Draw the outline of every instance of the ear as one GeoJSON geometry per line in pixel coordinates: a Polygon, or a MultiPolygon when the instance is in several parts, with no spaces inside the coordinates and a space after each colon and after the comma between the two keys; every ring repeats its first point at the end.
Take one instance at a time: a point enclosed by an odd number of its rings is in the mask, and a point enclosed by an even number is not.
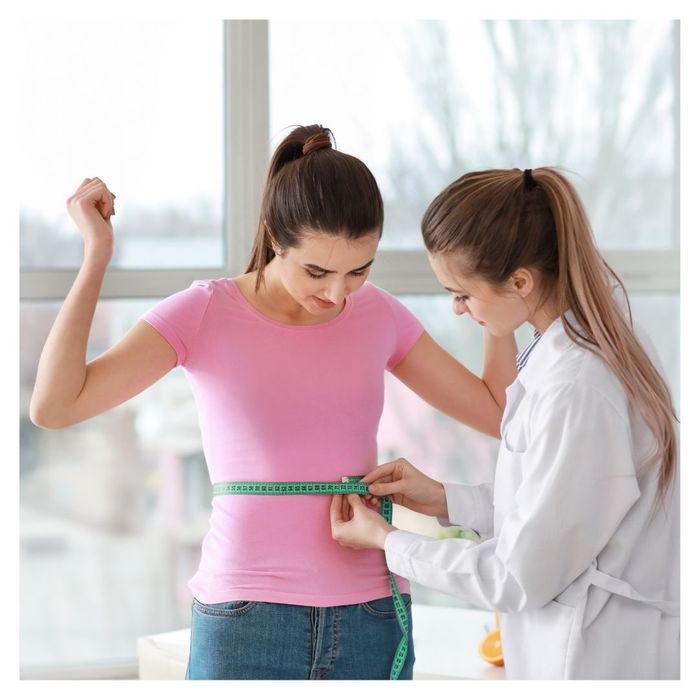
{"type": "Polygon", "coordinates": [[[527,297],[533,290],[535,286],[535,280],[533,274],[529,268],[521,267],[514,271],[509,279],[509,285],[512,291],[519,295],[522,298],[527,297]]]}
{"type": "Polygon", "coordinates": [[[272,248],[275,255],[279,256],[283,253],[280,245],[276,240],[266,220],[263,220],[263,225],[265,228],[267,234],[268,240],[272,248]]]}

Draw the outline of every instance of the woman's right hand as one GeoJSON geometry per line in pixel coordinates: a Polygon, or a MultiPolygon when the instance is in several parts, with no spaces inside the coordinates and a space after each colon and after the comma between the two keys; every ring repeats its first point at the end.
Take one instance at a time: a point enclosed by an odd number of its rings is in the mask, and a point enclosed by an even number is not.
{"type": "Polygon", "coordinates": [[[84,239],[86,254],[96,254],[109,260],[113,251],[113,231],[110,217],[115,214],[114,205],[115,196],[99,178],[86,178],[71,197],[66,202],[69,214],[77,226],[84,239]]]}
{"type": "Polygon", "coordinates": [[[405,459],[402,458],[379,466],[367,474],[361,481],[370,484],[369,491],[374,496],[389,496],[393,503],[404,506],[416,512],[435,517],[447,517],[447,505],[444,487],[441,482],[435,480],[422,473],[405,459]]]}

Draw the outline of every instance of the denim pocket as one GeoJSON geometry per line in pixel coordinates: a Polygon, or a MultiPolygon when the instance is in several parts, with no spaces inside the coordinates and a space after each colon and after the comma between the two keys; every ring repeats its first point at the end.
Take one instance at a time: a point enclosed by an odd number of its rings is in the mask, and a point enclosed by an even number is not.
{"type": "MultiPolygon", "coordinates": [[[[364,611],[374,616],[388,619],[396,617],[396,612],[394,607],[393,598],[390,596],[361,603],[361,606],[364,611]]],[[[401,594],[407,610],[410,610],[411,604],[411,596],[408,594],[401,594]]]]}
{"type": "Polygon", "coordinates": [[[243,615],[249,612],[258,605],[257,601],[245,601],[241,600],[210,604],[203,603],[195,598],[193,600],[193,609],[199,613],[214,616],[219,616],[234,617],[243,615]]]}

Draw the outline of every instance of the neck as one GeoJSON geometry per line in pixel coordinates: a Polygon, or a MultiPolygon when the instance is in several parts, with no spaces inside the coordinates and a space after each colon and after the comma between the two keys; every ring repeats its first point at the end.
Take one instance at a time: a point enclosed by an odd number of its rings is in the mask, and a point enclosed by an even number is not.
{"type": "Polygon", "coordinates": [[[263,283],[257,293],[258,298],[265,306],[288,319],[292,323],[305,320],[310,314],[290,295],[280,280],[276,257],[264,268],[263,283]]]}
{"type": "Polygon", "coordinates": [[[559,309],[551,297],[545,303],[536,305],[536,310],[528,317],[528,322],[542,335],[552,323],[563,314],[563,310],[559,309]]]}
{"type": "Polygon", "coordinates": [[[263,282],[256,295],[258,302],[263,308],[265,313],[275,319],[293,325],[315,325],[332,319],[340,313],[345,304],[341,305],[341,309],[331,309],[328,313],[312,314],[292,297],[282,282],[279,275],[278,259],[274,258],[266,267],[264,271],[263,282]]]}
{"type": "Polygon", "coordinates": [[[559,317],[557,316],[552,317],[548,316],[547,317],[535,314],[528,321],[535,329],[539,334],[543,334],[551,324],[559,317]]]}

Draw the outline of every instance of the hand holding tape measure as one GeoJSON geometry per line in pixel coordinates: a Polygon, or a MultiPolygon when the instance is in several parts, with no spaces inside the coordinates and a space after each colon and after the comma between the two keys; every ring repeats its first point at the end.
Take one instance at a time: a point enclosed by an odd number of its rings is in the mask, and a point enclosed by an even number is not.
{"type": "MultiPolygon", "coordinates": [[[[213,496],[235,495],[262,496],[329,495],[338,498],[348,495],[354,495],[357,499],[354,507],[358,509],[363,508],[369,512],[374,513],[361,503],[360,495],[369,496],[368,485],[362,482],[362,476],[344,476],[341,482],[257,482],[251,481],[213,483],[213,496]]],[[[408,650],[409,621],[407,609],[392,573],[387,571],[396,615],[401,632],[401,638],[395,653],[390,672],[390,680],[398,679],[403,668],[408,650]]],[[[382,529],[388,526],[391,531],[392,509],[392,501],[384,496],[379,502],[381,515],[376,513],[364,521],[367,529],[376,531],[379,524],[372,519],[377,518],[383,522],[382,529]]],[[[336,501],[337,515],[342,518],[342,502],[336,501]]]]}

